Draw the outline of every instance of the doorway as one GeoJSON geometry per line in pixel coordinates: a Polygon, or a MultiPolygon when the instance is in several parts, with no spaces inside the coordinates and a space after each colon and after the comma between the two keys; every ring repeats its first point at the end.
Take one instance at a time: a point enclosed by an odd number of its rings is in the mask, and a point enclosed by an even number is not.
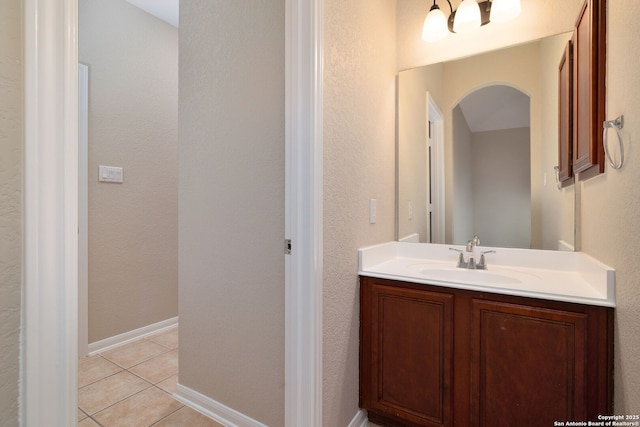
{"type": "MultiPolygon", "coordinates": [[[[78,9],[76,0],[24,0],[24,19],[25,97],[24,272],[22,382],[22,421],[28,425],[72,425],[77,416],[76,403],[78,327],[78,217],[78,141],[78,60],[76,42],[78,9]],[[52,75],[51,70],[61,71],[52,75]]],[[[286,261],[286,376],[285,401],[286,425],[321,425],[322,380],[321,345],[321,274],[317,270],[322,254],[321,233],[322,227],[321,140],[319,131],[322,127],[321,8],[318,1],[287,1],[286,64],[287,71],[286,188],[286,237],[293,241],[295,249],[286,261]]]]}

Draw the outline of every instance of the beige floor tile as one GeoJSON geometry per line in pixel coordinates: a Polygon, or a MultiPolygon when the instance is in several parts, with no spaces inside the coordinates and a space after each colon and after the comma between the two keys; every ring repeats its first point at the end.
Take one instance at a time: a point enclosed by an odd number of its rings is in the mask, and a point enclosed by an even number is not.
{"type": "Polygon", "coordinates": [[[178,373],[178,352],[174,350],[167,353],[162,354],[130,368],[129,371],[140,376],[151,383],[155,384],[169,377],[178,373]]]}
{"type": "Polygon", "coordinates": [[[141,339],[122,346],[105,352],[100,354],[105,358],[125,368],[128,368],[143,362],[153,357],[168,351],[166,347],[160,345],[145,339],[141,339]]]}
{"type": "Polygon", "coordinates": [[[176,388],[178,381],[178,374],[176,374],[156,384],[156,386],[157,386],[162,389],[168,393],[172,395],[176,392],[176,388]]]}
{"type": "Polygon", "coordinates": [[[96,355],[81,359],[80,358],[78,372],[78,387],[83,387],[94,382],[116,373],[122,370],[121,367],[105,359],[101,355],[96,355]]]}
{"type": "Polygon", "coordinates": [[[103,427],[134,427],[149,426],[158,421],[182,407],[182,404],[176,401],[168,394],[155,387],[151,387],[100,412],[93,416],[103,427]]]}
{"type": "Polygon", "coordinates": [[[80,421],[86,418],[87,416],[87,414],[82,411],[78,408],[77,413],[78,416],[77,421],[80,421]]]}
{"type": "Polygon", "coordinates": [[[80,389],[78,398],[80,409],[90,415],[110,406],[121,400],[145,389],[152,385],[127,371],[122,371],[118,373],[86,386],[80,389]]]}
{"type": "Polygon", "coordinates": [[[186,406],[173,413],[156,424],[152,427],[183,427],[187,426],[192,427],[224,427],[223,425],[186,406]]]}
{"type": "Polygon", "coordinates": [[[85,418],[85,419],[81,421],[78,423],[78,427],[100,427],[100,425],[90,418],[85,418]]]}
{"type": "Polygon", "coordinates": [[[179,338],[178,329],[177,327],[165,332],[161,333],[148,337],[149,340],[173,350],[178,348],[179,338]]]}

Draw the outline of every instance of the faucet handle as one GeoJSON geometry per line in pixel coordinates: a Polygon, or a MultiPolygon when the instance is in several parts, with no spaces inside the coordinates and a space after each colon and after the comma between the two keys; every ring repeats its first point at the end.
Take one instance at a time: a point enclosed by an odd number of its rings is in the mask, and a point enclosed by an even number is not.
{"type": "Polygon", "coordinates": [[[450,251],[460,252],[459,253],[457,264],[456,267],[461,268],[465,268],[467,267],[467,263],[465,262],[463,252],[461,249],[453,248],[449,248],[450,251]]]}
{"type": "Polygon", "coordinates": [[[480,240],[478,236],[479,235],[474,235],[473,241],[472,241],[474,246],[479,246],[480,244],[480,240]]]}
{"type": "Polygon", "coordinates": [[[485,260],[485,254],[492,253],[496,253],[496,251],[494,250],[488,250],[486,251],[482,251],[481,254],[479,263],[477,264],[477,268],[480,269],[485,269],[487,268],[485,260]]]}

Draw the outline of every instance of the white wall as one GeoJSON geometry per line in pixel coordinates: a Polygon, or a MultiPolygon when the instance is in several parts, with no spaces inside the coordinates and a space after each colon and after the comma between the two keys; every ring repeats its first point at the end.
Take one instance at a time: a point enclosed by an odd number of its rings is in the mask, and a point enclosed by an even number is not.
{"type": "Polygon", "coordinates": [[[177,191],[178,34],[177,29],[122,0],[79,0],[79,59],[89,67],[89,343],[101,340],[177,316],[178,312],[177,191]],[[124,166],[124,184],[115,184],[98,182],[98,165],[124,166]]]}
{"type": "Polygon", "coordinates": [[[267,425],[281,427],[284,423],[284,187],[284,74],[285,54],[284,1],[200,0],[182,0],[180,5],[179,242],[180,383],[267,425]]]}
{"type": "Polygon", "coordinates": [[[473,237],[475,232],[473,228],[473,216],[469,213],[473,212],[473,173],[472,150],[472,134],[459,106],[455,106],[452,111],[445,115],[450,117],[451,121],[447,127],[451,129],[451,141],[447,146],[450,155],[446,157],[448,160],[448,164],[452,171],[451,178],[447,180],[447,187],[451,186],[451,190],[447,192],[447,209],[445,240],[454,244],[464,244],[473,237]]]}
{"type": "Polygon", "coordinates": [[[357,273],[357,249],[362,246],[394,240],[395,221],[395,1],[383,0],[324,0],[324,175],[323,294],[323,426],[347,426],[358,410],[359,289],[357,273]],[[369,198],[377,198],[377,224],[369,224],[369,198]]]}
{"type": "Polygon", "coordinates": [[[530,143],[530,128],[519,128],[471,133],[472,185],[471,201],[473,205],[471,211],[473,232],[481,237],[481,244],[491,246],[525,248],[529,248],[531,241],[531,204],[530,143]]]}
{"type": "Polygon", "coordinates": [[[22,187],[21,182],[22,160],[22,47],[21,2],[18,0],[0,1],[0,72],[0,424],[4,427],[18,426],[18,395],[21,299],[22,211],[22,187]]]}

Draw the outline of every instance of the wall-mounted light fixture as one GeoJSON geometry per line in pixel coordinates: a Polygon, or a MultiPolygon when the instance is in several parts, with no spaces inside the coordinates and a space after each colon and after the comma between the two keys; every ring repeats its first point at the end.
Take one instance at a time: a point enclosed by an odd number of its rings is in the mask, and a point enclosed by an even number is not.
{"type": "Polygon", "coordinates": [[[450,1],[446,0],[449,5],[450,10],[450,14],[448,19],[438,6],[437,0],[433,0],[433,4],[424,21],[422,39],[428,42],[434,42],[445,38],[449,32],[462,33],[471,31],[490,22],[505,22],[515,18],[520,14],[521,9],[520,0],[486,0],[479,3],[475,0],[463,0],[456,11],[454,11],[450,1]]]}

